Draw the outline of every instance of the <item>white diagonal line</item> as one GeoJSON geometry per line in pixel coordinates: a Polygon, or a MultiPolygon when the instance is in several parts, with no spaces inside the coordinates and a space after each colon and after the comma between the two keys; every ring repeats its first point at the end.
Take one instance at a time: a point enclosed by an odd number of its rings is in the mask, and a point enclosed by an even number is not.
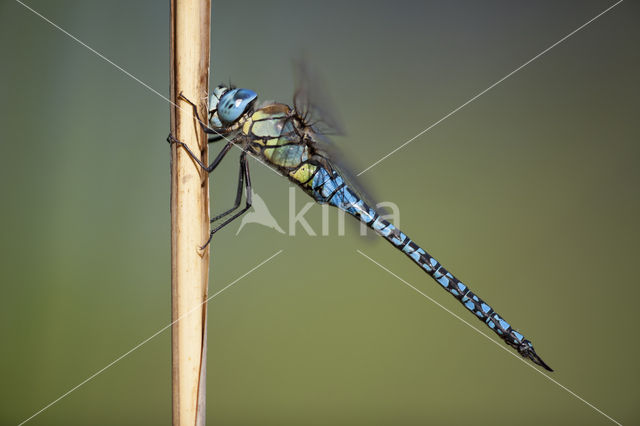
{"type": "MultiPolygon", "coordinates": [[[[126,75],[169,103],[176,108],[187,112],[191,112],[194,118],[210,130],[227,141],[232,142],[229,138],[206,125],[199,120],[193,113],[193,112],[181,107],[161,93],[146,83],[93,48],[61,27],[32,8],[24,3],[20,0],[14,0],[18,3],[72,39],[126,75]]],[[[257,157],[253,156],[256,160],[264,165],[276,174],[281,175],[276,171],[257,157]]],[[[243,149],[235,144],[233,146],[241,150],[243,149]]]]}
{"type": "Polygon", "coordinates": [[[520,357],[510,350],[473,325],[432,298],[381,264],[359,250],[355,250],[360,254],[390,274],[418,293],[432,302],[486,338],[510,355],[521,361],[526,365],[563,389],[573,396],[581,401],[617,425],[622,426],[620,423],[592,404],[574,392],[545,373],[538,369],[521,357],[520,357]]]}
{"type": "Polygon", "coordinates": [[[197,310],[230,287],[283,252],[283,248],[230,283],[218,291],[201,303],[182,315],[178,318],[138,344],[90,376],[32,415],[21,422],[18,426],[25,424],[79,388],[136,350],[172,326],[185,317],[197,310]]]}
{"type": "Polygon", "coordinates": [[[624,1],[620,0],[609,7],[588,21],[565,36],[542,51],[500,79],[482,91],[432,124],[428,127],[387,154],[357,174],[358,177],[363,174],[387,158],[406,146],[410,143],[442,122],[498,85],[528,65],[548,52],[552,49],[566,40],[605,14],[624,1]]]}
{"type": "Polygon", "coordinates": [[[18,3],[57,29],[84,47],[128,76],[146,88],[174,106],[179,108],[181,108],[165,96],[126,70],[99,52],[76,37],[29,6],[19,0],[14,0],[18,3]]]}

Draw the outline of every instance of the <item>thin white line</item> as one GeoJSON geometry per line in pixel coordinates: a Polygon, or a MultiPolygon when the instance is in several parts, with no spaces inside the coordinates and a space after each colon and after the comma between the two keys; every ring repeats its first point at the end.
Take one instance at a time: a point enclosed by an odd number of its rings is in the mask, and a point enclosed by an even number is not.
{"type": "MultiPolygon", "coordinates": [[[[73,35],[20,0],[14,0],[36,15],[78,43],[131,78],[175,107],[183,111],[192,113],[193,117],[197,119],[193,113],[193,112],[181,107],[165,96],[111,60],[73,35]]],[[[227,141],[232,142],[229,138],[203,123],[198,120],[203,125],[227,141]]],[[[279,173],[267,164],[257,157],[253,156],[259,163],[261,163],[275,173],[279,175],[279,173]]],[[[242,151],[243,149],[234,143],[233,146],[242,151]]]]}
{"type": "Polygon", "coordinates": [[[454,114],[510,77],[570,37],[624,1],[620,0],[609,7],[579,27],[539,53],[535,56],[518,67],[514,70],[497,81],[476,95],[435,122],[425,129],[390,152],[357,174],[358,177],[363,174],[398,151],[454,114]]]}
{"type": "Polygon", "coordinates": [[[36,15],[47,22],[66,35],[101,58],[149,90],[173,105],[178,108],[181,108],[169,99],[159,92],[129,72],[112,61],[108,58],[85,43],[47,18],[26,4],[19,0],[14,0],[36,15]]]}
{"type": "Polygon", "coordinates": [[[187,312],[149,337],[102,368],[77,385],[75,386],[28,418],[21,422],[18,426],[25,424],[79,388],[121,360],[148,342],[185,317],[189,315],[230,287],[284,251],[281,249],[270,257],[259,264],[208,298],[200,304],[187,312]]]}
{"type": "Polygon", "coordinates": [[[432,298],[397,275],[381,264],[359,250],[355,250],[360,254],[390,274],[418,293],[432,302],[474,330],[505,351],[505,352],[519,360],[532,369],[545,377],[596,411],[601,414],[614,423],[621,426],[621,423],[620,423],[590,403],[580,396],[545,373],[541,371],[517,355],[476,327],[432,298]]]}

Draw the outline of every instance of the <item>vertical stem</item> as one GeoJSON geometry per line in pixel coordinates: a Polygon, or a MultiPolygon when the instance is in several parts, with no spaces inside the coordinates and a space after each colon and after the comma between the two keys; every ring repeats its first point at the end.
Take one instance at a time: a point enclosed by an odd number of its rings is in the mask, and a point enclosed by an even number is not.
{"type": "MultiPolygon", "coordinates": [[[[206,304],[209,261],[209,247],[203,251],[198,248],[207,240],[209,229],[208,177],[186,153],[173,143],[171,157],[171,211],[172,321],[176,321],[172,328],[172,387],[173,425],[188,426],[204,424],[205,415],[206,329],[206,304]]],[[[171,132],[175,137],[188,145],[194,153],[201,152],[201,158],[206,164],[208,157],[206,136],[201,130],[194,116],[190,105],[177,97],[181,93],[198,105],[200,117],[207,117],[206,104],[209,76],[210,19],[211,7],[210,0],[171,0],[171,91],[172,101],[179,106],[171,109],[171,132]]]]}

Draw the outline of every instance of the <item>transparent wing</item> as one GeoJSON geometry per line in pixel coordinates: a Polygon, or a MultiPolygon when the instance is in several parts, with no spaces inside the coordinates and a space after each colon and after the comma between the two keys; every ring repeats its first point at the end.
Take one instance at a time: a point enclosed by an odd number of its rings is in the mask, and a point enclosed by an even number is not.
{"type": "Polygon", "coordinates": [[[337,118],[336,109],[330,100],[329,91],[323,81],[317,69],[311,67],[306,59],[296,59],[294,63],[294,73],[295,81],[294,104],[295,111],[305,124],[312,127],[313,131],[310,135],[319,154],[327,159],[327,166],[340,174],[352,190],[373,209],[377,207],[376,200],[361,179],[357,178],[354,173],[354,169],[337,145],[327,135],[336,135],[341,136],[345,134],[344,127],[341,121],[337,118]]]}
{"type": "Polygon", "coordinates": [[[309,125],[313,126],[319,133],[326,135],[344,135],[344,127],[341,121],[337,118],[336,109],[330,98],[329,92],[318,70],[311,67],[306,59],[298,59],[293,62],[295,87],[294,98],[294,107],[299,116],[309,125]]]}
{"type": "MultiPolygon", "coordinates": [[[[371,191],[363,184],[362,179],[358,178],[353,172],[354,168],[350,166],[348,160],[336,146],[325,135],[319,134],[314,132],[312,136],[317,153],[321,156],[326,159],[324,166],[330,172],[335,171],[342,177],[348,187],[361,199],[370,207],[375,209],[381,215],[388,215],[389,211],[383,207],[378,207],[377,199],[371,195],[371,191]]],[[[365,232],[365,239],[368,243],[377,242],[378,238],[375,237],[375,233],[366,227],[361,227],[359,221],[347,221],[353,226],[354,232],[365,232]]]]}

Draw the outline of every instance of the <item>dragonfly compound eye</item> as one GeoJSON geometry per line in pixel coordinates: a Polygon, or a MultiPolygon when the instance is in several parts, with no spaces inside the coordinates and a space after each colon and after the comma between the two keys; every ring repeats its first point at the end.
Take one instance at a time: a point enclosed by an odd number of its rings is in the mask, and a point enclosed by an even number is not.
{"type": "Polygon", "coordinates": [[[228,91],[221,96],[217,106],[217,110],[218,116],[222,122],[228,125],[231,124],[240,118],[257,98],[257,94],[253,91],[246,89],[235,89],[228,91]]]}

